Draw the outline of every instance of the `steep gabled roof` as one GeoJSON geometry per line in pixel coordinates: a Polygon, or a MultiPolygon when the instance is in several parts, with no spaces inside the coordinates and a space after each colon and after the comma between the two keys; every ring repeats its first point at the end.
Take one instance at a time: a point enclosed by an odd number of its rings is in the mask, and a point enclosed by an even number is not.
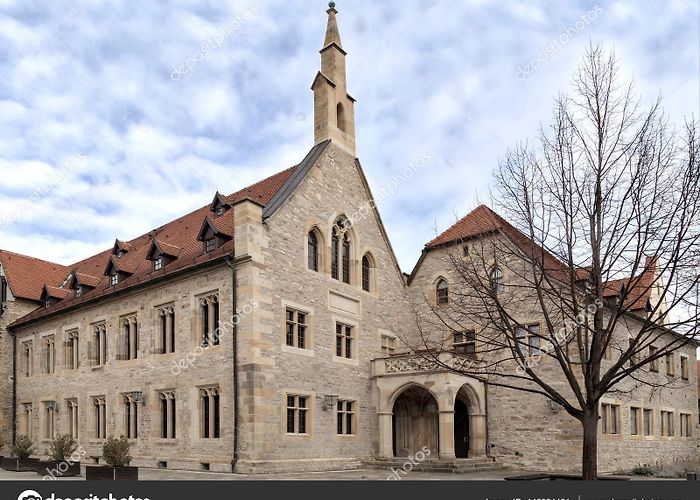
{"type": "MultiPolygon", "coordinates": [[[[221,259],[233,253],[234,217],[233,210],[228,210],[224,215],[211,219],[211,203],[130,241],[116,240],[114,247],[69,266],[46,263],[38,267],[43,271],[36,276],[32,263],[35,259],[18,268],[18,272],[14,273],[17,282],[27,282],[36,287],[33,300],[39,301],[45,282],[57,287],[68,283],[67,279],[73,271],[83,283],[83,277],[104,276],[108,270],[116,269],[127,276],[116,285],[111,287],[108,279],[98,279],[95,288],[78,296],[67,288],[62,292],[54,292],[65,295],[60,302],[45,309],[40,308],[13,323],[11,327],[18,327],[42,318],[146,283],[154,279],[170,275],[221,259]],[[197,237],[203,221],[208,218],[220,234],[228,236],[229,240],[213,252],[205,253],[197,237]],[[175,258],[166,268],[155,271],[148,257],[154,243],[167,255],[175,258]],[[119,249],[123,252],[121,256],[115,255],[119,249]]],[[[228,196],[215,197],[231,206],[246,199],[265,207],[296,171],[296,165],[228,196]]],[[[30,259],[19,255],[17,258],[30,259]]]]}
{"type": "MultiPolygon", "coordinates": [[[[495,212],[485,205],[481,205],[467,215],[426,245],[426,252],[438,248],[447,246],[499,231],[506,235],[526,256],[532,256],[536,253],[537,257],[543,259],[543,269],[556,279],[568,281],[569,271],[568,266],[541,246],[535,243],[527,236],[495,212]]],[[[644,311],[651,298],[651,285],[654,281],[656,269],[656,260],[648,257],[645,268],[639,278],[628,278],[607,282],[603,296],[610,298],[619,294],[622,286],[634,281],[634,289],[628,292],[626,304],[632,311],[644,311]]],[[[584,281],[590,272],[590,268],[581,268],[576,270],[576,281],[584,281]]],[[[420,264],[419,260],[416,271],[420,264]]]]}
{"type": "Polygon", "coordinates": [[[52,286],[60,286],[65,279],[70,269],[59,264],[3,250],[0,250],[0,264],[3,268],[10,289],[13,295],[18,298],[40,302],[43,286],[48,283],[52,286]]]}

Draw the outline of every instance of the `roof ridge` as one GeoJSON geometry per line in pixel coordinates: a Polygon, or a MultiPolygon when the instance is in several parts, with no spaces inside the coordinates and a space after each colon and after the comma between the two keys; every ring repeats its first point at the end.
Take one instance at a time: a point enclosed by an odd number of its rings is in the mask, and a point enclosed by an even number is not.
{"type": "Polygon", "coordinates": [[[4,249],[0,249],[0,255],[4,253],[13,256],[29,259],[60,267],[67,268],[70,267],[53,261],[49,261],[45,259],[40,258],[4,249]]]}

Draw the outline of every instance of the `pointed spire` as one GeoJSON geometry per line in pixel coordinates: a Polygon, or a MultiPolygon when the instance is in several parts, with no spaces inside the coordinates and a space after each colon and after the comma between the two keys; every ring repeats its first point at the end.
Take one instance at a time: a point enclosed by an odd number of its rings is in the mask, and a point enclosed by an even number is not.
{"type": "Polygon", "coordinates": [[[338,27],[336,16],[338,12],[335,8],[335,2],[331,1],[329,4],[329,9],[327,10],[328,16],[328,21],[324,44],[324,48],[332,44],[336,44],[338,47],[342,48],[342,44],[338,27]]]}

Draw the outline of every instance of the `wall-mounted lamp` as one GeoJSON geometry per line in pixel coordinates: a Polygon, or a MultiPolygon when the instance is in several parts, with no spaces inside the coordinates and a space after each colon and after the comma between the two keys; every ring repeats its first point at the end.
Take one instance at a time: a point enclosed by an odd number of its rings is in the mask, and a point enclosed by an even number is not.
{"type": "Polygon", "coordinates": [[[333,395],[327,394],[323,396],[322,405],[322,409],[325,411],[331,409],[337,405],[339,397],[338,395],[333,395]]]}

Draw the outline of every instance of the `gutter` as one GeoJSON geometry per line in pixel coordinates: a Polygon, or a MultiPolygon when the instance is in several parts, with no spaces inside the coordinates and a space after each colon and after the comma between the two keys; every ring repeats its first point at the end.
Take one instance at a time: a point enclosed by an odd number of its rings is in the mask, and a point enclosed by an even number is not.
{"type": "Polygon", "coordinates": [[[233,373],[233,398],[234,404],[233,427],[232,473],[236,472],[238,457],[239,416],[239,401],[238,378],[238,329],[237,306],[237,273],[235,261],[229,256],[224,260],[231,270],[232,274],[232,308],[233,316],[232,337],[233,373]]]}

